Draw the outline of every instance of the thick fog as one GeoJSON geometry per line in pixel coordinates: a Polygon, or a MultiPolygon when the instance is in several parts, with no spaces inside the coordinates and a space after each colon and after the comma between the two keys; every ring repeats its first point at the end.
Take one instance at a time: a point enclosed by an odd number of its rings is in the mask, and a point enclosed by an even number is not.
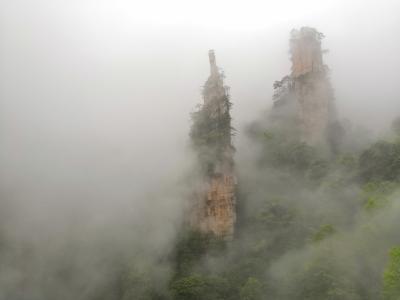
{"type": "MultiPolygon", "coordinates": [[[[393,0],[322,1],[314,0],[292,1],[213,1],[35,0],[0,0],[0,222],[6,238],[15,241],[15,245],[30,244],[33,258],[25,269],[0,270],[0,290],[12,289],[15,279],[34,273],[39,277],[52,267],[50,263],[69,252],[81,275],[93,282],[98,280],[91,270],[101,270],[99,264],[109,252],[158,254],[169,249],[182,219],[182,213],[187,187],[182,182],[192,163],[192,155],[188,149],[190,114],[201,101],[201,88],[209,73],[207,50],[215,49],[218,66],[224,70],[233,102],[233,124],[237,131],[235,138],[238,162],[250,146],[241,135],[244,127],[272,105],[272,83],[290,72],[289,47],[288,38],[292,28],[311,26],[324,33],[323,48],[330,50],[323,59],[330,68],[339,116],[376,133],[385,132],[393,118],[400,115],[400,86],[397,79],[400,66],[400,2],[393,0]]],[[[33,292],[40,297],[40,286],[29,282],[33,292]]],[[[66,293],[74,288],[63,287],[66,293]]]]}

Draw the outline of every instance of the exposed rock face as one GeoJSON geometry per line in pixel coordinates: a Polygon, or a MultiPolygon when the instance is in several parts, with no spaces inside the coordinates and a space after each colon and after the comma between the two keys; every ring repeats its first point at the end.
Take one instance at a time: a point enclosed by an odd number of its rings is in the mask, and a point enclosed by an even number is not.
{"type": "Polygon", "coordinates": [[[321,49],[321,42],[323,35],[313,28],[303,27],[299,30],[295,30],[291,31],[290,47],[292,66],[292,71],[290,76],[286,76],[280,81],[275,82],[274,86],[275,90],[274,98],[275,102],[274,106],[278,108],[287,105],[291,105],[295,110],[301,136],[304,141],[312,145],[327,141],[328,127],[336,121],[336,115],[334,107],[334,100],[333,93],[328,76],[328,68],[323,63],[323,52],[321,49]],[[288,103],[292,101],[296,103],[288,103]]]}
{"type": "Polygon", "coordinates": [[[194,195],[194,202],[191,208],[190,221],[191,226],[195,229],[207,233],[212,233],[220,237],[231,238],[234,232],[234,227],[236,219],[236,198],[235,194],[236,178],[234,174],[233,159],[234,150],[231,139],[232,134],[229,95],[227,89],[223,83],[223,75],[219,72],[216,62],[214,53],[211,49],[209,53],[210,69],[210,75],[204,86],[203,93],[204,103],[198,112],[193,113],[193,125],[191,131],[191,137],[194,148],[198,155],[202,179],[194,195]]]}
{"type": "Polygon", "coordinates": [[[307,27],[303,27],[299,30],[292,30],[291,35],[290,43],[290,47],[292,66],[292,76],[297,79],[299,76],[314,72],[320,72],[324,71],[324,68],[321,47],[321,40],[323,37],[323,35],[312,28],[307,27]]]}
{"type": "Polygon", "coordinates": [[[221,174],[210,178],[203,183],[202,189],[197,192],[195,196],[196,204],[192,207],[193,210],[190,222],[192,227],[195,229],[205,233],[212,233],[217,236],[229,239],[233,237],[236,218],[235,205],[235,186],[236,184],[234,174],[221,174]]]}

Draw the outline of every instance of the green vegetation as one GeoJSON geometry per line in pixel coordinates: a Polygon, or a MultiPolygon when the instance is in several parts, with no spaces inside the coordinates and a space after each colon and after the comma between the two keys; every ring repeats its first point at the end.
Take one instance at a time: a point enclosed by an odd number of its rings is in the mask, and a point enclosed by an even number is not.
{"type": "MultiPolygon", "coordinates": [[[[239,179],[238,197],[239,207],[235,238],[229,243],[210,234],[204,234],[183,228],[169,250],[159,254],[156,260],[146,255],[145,251],[119,257],[114,261],[108,261],[109,252],[97,264],[107,270],[108,276],[106,282],[95,282],[95,288],[87,289],[82,299],[105,300],[319,300],[373,300],[380,299],[389,300],[400,299],[400,236],[396,224],[400,226],[399,209],[396,198],[400,185],[399,180],[400,168],[397,159],[400,141],[379,141],[363,148],[355,148],[351,151],[334,153],[323,148],[312,147],[299,140],[294,130],[278,128],[260,122],[250,127],[248,136],[255,149],[251,161],[240,162],[237,167],[239,179]]],[[[204,107],[193,115],[192,140],[198,152],[212,167],[219,162],[216,147],[221,146],[218,128],[223,128],[222,132],[228,132],[228,122],[221,120],[209,120],[204,107]]],[[[68,255],[53,273],[53,278],[62,280],[74,288],[74,264],[68,255]]],[[[0,236],[2,257],[9,257],[17,249],[7,248],[6,237],[0,236]]],[[[22,262],[30,255],[29,249],[20,249],[18,256],[22,262]]],[[[18,299],[18,294],[7,295],[8,299],[18,299]]]]}
{"type": "MultiPolygon", "coordinates": [[[[146,249],[125,255],[106,249],[98,249],[102,259],[93,262],[100,271],[107,275],[103,282],[96,278],[90,287],[82,287],[74,278],[80,262],[73,261],[75,248],[67,245],[63,248],[67,254],[58,260],[55,268],[47,273],[52,275],[43,285],[50,295],[62,295],[66,292],[54,287],[54,282],[61,281],[72,289],[82,289],[82,299],[99,300],[317,300],[325,299],[334,300],[392,300],[400,298],[400,237],[398,233],[400,206],[398,200],[400,165],[398,161],[400,141],[394,138],[379,141],[363,147],[354,147],[335,153],[326,149],[309,146],[298,139],[294,129],[270,126],[261,121],[252,125],[247,133],[252,146],[251,161],[240,161],[237,166],[239,180],[238,195],[238,220],[234,240],[227,242],[210,234],[203,234],[182,228],[168,251],[161,251],[156,255],[146,255],[146,249]]],[[[221,120],[208,120],[204,107],[193,115],[192,140],[199,154],[204,156],[211,166],[212,173],[218,159],[216,147],[221,147],[218,127],[228,133],[228,122],[221,120]]],[[[28,246],[10,247],[9,237],[0,230],[1,266],[23,264],[28,268],[35,268],[34,263],[29,264],[32,251],[28,246]]],[[[20,299],[17,294],[6,294],[6,299],[20,299]]],[[[31,299],[49,299],[46,294],[31,299]]],[[[14,289],[19,291],[22,281],[14,289]]]]}
{"type": "Polygon", "coordinates": [[[383,300],[395,300],[400,299],[400,247],[393,247],[390,252],[390,259],[384,273],[383,300]]]}
{"type": "Polygon", "coordinates": [[[399,186],[400,165],[397,161],[399,142],[379,141],[362,149],[358,148],[345,153],[312,147],[299,140],[293,131],[256,123],[249,131],[249,136],[258,147],[254,160],[257,166],[243,176],[239,171],[240,192],[239,199],[243,205],[234,241],[227,243],[223,241],[210,243],[212,237],[191,233],[180,239],[175,258],[175,274],[171,282],[172,299],[284,299],[335,299],[339,300],[378,299],[383,295],[388,299],[398,299],[400,282],[398,274],[398,249],[392,250],[391,259],[384,272],[388,249],[400,242],[395,228],[386,226],[383,213],[392,207],[399,186]]]}
{"type": "Polygon", "coordinates": [[[180,300],[200,300],[204,299],[219,300],[223,300],[228,298],[229,292],[229,286],[226,279],[220,277],[212,276],[203,276],[194,274],[175,281],[172,285],[173,294],[175,299],[180,300]]]}
{"type": "MultiPolygon", "coordinates": [[[[99,242],[100,259],[92,261],[90,250],[64,246],[65,252],[43,281],[44,290],[53,291],[52,295],[64,295],[53,282],[62,281],[66,286],[81,292],[81,299],[98,300],[337,300],[400,300],[400,236],[400,207],[398,196],[400,185],[400,120],[394,121],[392,138],[378,140],[371,144],[361,141],[361,137],[345,136],[341,125],[337,124],[332,128],[326,145],[311,146],[300,140],[296,120],[290,116],[273,122],[267,118],[250,126],[247,131],[249,154],[238,163],[236,170],[239,178],[238,197],[238,220],[234,239],[228,242],[212,235],[192,231],[184,226],[168,250],[151,249],[153,254],[147,256],[148,246],[128,254],[111,250],[99,242]],[[74,251],[82,251],[87,260],[106,275],[104,282],[94,276],[92,286],[86,287],[74,278],[80,262],[73,259],[74,251]]],[[[219,163],[233,163],[232,133],[229,96],[225,93],[192,114],[193,123],[190,134],[193,148],[198,156],[203,176],[212,175],[218,172],[219,163]]],[[[8,266],[10,256],[12,266],[20,264],[27,268],[34,269],[43,262],[27,263],[33,251],[28,246],[10,247],[9,237],[0,229],[0,266],[8,266]]],[[[275,85],[283,88],[284,100],[290,102],[290,92],[284,89],[291,84],[287,78],[275,85]]],[[[0,299],[25,299],[17,293],[2,295],[0,290],[0,299]]],[[[17,291],[24,287],[24,277],[18,274],[21,278],[13,289],[17,291]]],[[[52,299],[46,295],[38,295],[30,299],[52,299]]],[[[215,87],[208,81],[204,93],[215,87]]]]}
{"type": "Polygon", "coordinates": [[[314,242],[319,242],[330,236],[335,233],[335,230],[333,226],[329,224],[324,224],[326,225],[322,225],[318,231],[314,234],[313,239],[314,242]]]}
{"type": "Polygon", "coordinates": [[[240,300],[259,300],[263,298],[263,294],[262,285],[258,279],[251,277],[250,277],[242,287],[240,291],[240,300]]]}
{"type": "MultiPolygon", "coordinates": [[[[198,156],[199,164],[202,169],[202,173],[210,175],[215,173],[219,164],[223,162],[228,162],[233,165],[232,153],[235,151],[231,143],[231,139],[234,129],[231,125],[231,121],[230,110],[232,105],[227,92],[227,87],[220,86],[213,81],[209,79],[204,87],[203,94],[213,94],[212,98],[209,103],[201,105],[198,110],[192,113],[192,125],[190,135],[193,148],[198,156]]],[[[222,81],[218,84],[223,84],[222,81]]]]}
{"type": "Polygon", "coordinates": [[[383,141],[379,141],[371,146],[371,147],[362,152],[360,159],[360,174],[361,178],[365,181],[380,181],[384,180],[391,181],[397,181],[400,177],[400,144],[391,142],[383,141]]]}

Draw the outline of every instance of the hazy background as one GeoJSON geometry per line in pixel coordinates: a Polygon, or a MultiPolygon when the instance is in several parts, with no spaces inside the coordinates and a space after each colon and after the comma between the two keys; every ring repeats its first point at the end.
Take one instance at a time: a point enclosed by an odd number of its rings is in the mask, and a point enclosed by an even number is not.
{"type": "Polygon", "coordinates": [[[38,244],[55,245],[54,254],[64,248],[65,237],[77,236],[85,242],[91,239],[94,232],[111,237],[114,244],[129,250],[141,244],[161,252],[172,238],[181,217],[180,207],[186,189],[178,184],[192,162],[187,149],[190,113],[201,100],[200,91],[209,71],[207,51],[215,48],[218,65],[225,71],[227,84],[231,86],[234,126],[239,130],[235,140],[238,159],[247,148],[241,139],[241,129],[271,105],[272,83],[289,73],[288,39],[290,30],[302,26],[312,26],[327,35],[322,47],[331,50],[324,59],[332,70],[331,76],[340,115],[378,132],[384,131],[394,117],[400,114],[400,89],[398,72],[400,68],[400,2],[395,0],[322,1],[318,0],[288,1],[203,1],[43,0],[0,0],[0,195],[3,229],[8,235],[21,241],[31,240],[38,244]]]}

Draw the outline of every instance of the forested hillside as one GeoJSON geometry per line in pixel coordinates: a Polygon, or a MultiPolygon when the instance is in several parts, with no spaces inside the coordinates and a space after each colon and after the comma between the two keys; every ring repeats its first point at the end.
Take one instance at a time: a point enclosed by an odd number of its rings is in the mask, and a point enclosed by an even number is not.
{"type": "Polygon", "coordinates": [[[145,1],[113,0],[0,0],[0,300],[400,300],[400,87],[398,81],[400,66],[400,0],[289,0],[271,1],[191,0],[145,1]]]}

